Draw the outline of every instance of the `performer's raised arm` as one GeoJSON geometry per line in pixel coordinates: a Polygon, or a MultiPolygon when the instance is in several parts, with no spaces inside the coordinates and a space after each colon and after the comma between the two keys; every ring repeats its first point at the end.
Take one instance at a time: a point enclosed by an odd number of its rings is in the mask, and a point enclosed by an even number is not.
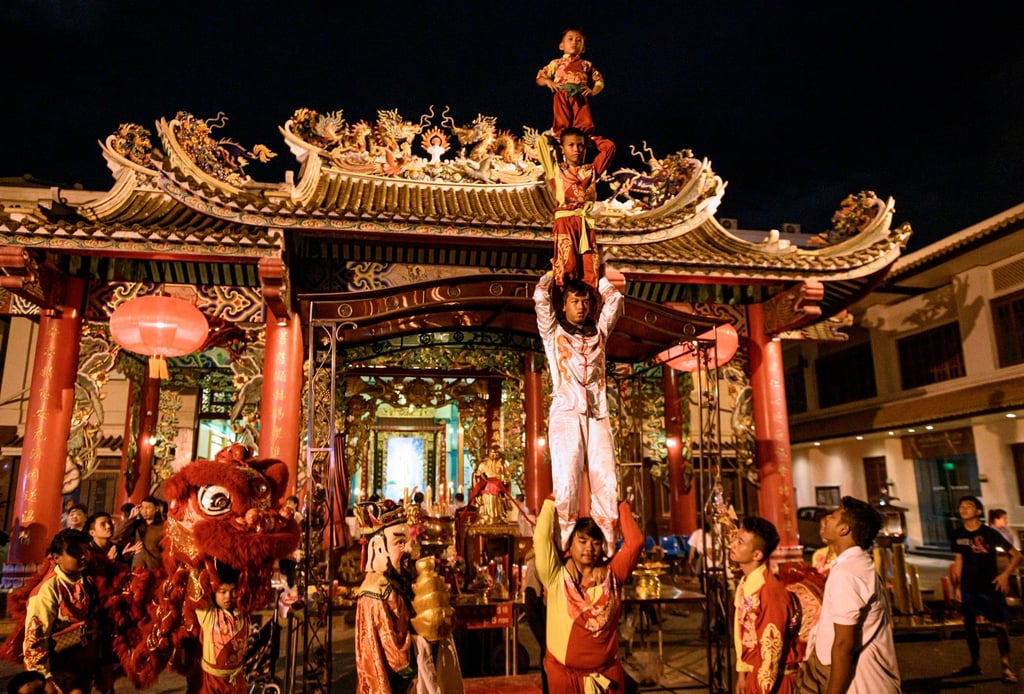
{"type": "Polygon", "coordinates": [[[552,585],[562,564],[553,536],[556,513],[555,501],[551,498],[547,498],[544,502],[537,518],[533,540],[537,577],[544,586],[552,585]]]}
{"type": "Polygon", "coordinates": [[[598,331],[606,340],[624,311],[624,297],[607,277],[601,276],[598,287],[602,298],[603,304],[597,324],[598,331]]]}
{"type": "Polygon", "coordinates": [[[535,288],[533,296],[537,318],[538,328],[542,340],[554,332],[557,324],[557,320],[551,297],[551,287],[553,283],[553,276],[552,272],[547,272],[540,279],[535,288]]]}

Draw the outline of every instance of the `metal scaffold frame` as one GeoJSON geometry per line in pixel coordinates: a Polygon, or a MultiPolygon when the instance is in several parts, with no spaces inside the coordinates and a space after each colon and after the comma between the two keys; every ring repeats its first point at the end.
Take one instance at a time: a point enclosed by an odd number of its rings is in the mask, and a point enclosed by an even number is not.
{"type": "Polygon", "coordinates": [[[311,315],[306,317],[309,325],[306,373],[306,390],[305,500],[306,514],[303,527],[302,554],[297,582],[302,609],[298,610],[288,643],[288,668],[285,693],[326,694],[331,691],[332,675],[335,558],[343,540],[338,524],[344,522],[343,513],[348,484],[342,469],[342,453],[337,423],[339,388],[337,347],[344,324],[336,320],[317,320],[311,315]]]}
{"type": "Polygon", "coordinates": [[[700,458],[698,469],[698,506],[703,512],[702,521],[708,525],[708,532],[703,533],[704,539],[703,555],[710,550],[716,554],[709,569],[705,563],[705,606],[707,641],[708,688],[712,694],[727,694],[733,690],[733,649],[730,640],[729,610],[731,599],[728,570],[727,525],[733,520],[722,516],[726,505],[721,477],[722,469],[721,407],[719,393],[717,339],[695,338],[694,345],[698,365],[695,372],[699,427],[698,443],[700,458]],[[716,533],[719,541],[712,541],[716,533]]]}

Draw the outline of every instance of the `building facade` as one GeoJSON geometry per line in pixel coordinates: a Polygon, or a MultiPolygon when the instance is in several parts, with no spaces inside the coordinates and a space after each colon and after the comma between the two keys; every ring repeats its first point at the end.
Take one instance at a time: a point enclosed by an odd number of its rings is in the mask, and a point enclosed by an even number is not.
{"type": "Polygon", "coordinates": [[[908,542],[911,547],[949,549],[948,535],[960,495],[977,495],[987,507],[1007,509],[1012,527],[1024,530],[1024,208],[1022,204],[900,259],[880,286],[850,307],[846,341],[788,344],[785,355],[797,505],[816,506],[841,494],[876,499],[885,494],[905,509],[908,542]]]}

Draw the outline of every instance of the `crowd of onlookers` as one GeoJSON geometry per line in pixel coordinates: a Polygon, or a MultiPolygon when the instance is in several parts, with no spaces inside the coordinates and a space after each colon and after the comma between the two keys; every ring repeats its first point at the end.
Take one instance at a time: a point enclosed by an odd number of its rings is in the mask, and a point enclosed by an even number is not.
{"type": "Polygon", "coordinates": [[[147,496],[138,504],[126,503],[121,506],[116,521],[112,514],[103,510],[91,512],[85,505],[73,500],[67,500],[61,518],[61,527],[83,532],[90,538],[88,547],[91,552],[105,555],[108,559],[135,567],[158,568],[161,564],[161,549],[160,542],[163,535],[163,522],[166,512],[165,503],[156,497],[147,496]]]}
{"type": "Polygon", "coordinates": [[[105,510],[93,511],[73,499],[66,500],[61,518],[61,528],[49,542],[46,560],[38,574],[30,579],[24,589],[9,594],[9,610],[19,621],[18,627],[0,649],[3,657],[23,663],[25,671],[12,679],[7,690],[17,692],[90,692],[93,685],[105,692],[112,691],[116,662],[110,647],[110,625],[104,624],[104,614],[100,608],[98,587],[121,572],[138,567],[154,569],[161,566],[161,547],[166,509],[162,500],[149,495],[138,504],[124,503],[117,518],[105,510]]]}

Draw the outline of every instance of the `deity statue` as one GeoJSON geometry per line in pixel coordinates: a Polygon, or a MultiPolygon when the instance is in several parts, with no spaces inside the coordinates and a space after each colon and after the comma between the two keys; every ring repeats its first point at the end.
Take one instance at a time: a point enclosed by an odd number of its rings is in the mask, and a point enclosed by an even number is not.
{"type": "Polygon", "coordinates": [[[474,487],[469,502],[476,505],[479,510],[479,522],[489,524],[505,523],[510,509],[509,492],[510,479],[501,449],[492,445],[487,457],[479,462],[473,474],[474,487]]]}

